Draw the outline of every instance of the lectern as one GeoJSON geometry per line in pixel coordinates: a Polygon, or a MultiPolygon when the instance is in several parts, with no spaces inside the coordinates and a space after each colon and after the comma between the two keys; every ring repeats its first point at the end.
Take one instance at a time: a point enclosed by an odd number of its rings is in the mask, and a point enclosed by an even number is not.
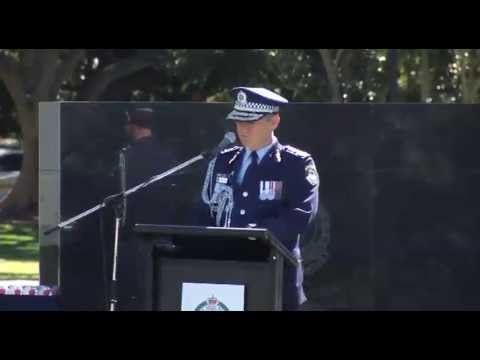
{"type": "Polygon", "coordinates": [[[282,285],[284,266],[297,266],[297,260],[287,248],[267,229],[256,229],[166,225],[136,224],[135,230],[144,248],[146,273],[144,286],[146,299],[145,305],[147,310],[173,311],[186,310],[236,310],[257,311],[282,310],[282,285]]]}

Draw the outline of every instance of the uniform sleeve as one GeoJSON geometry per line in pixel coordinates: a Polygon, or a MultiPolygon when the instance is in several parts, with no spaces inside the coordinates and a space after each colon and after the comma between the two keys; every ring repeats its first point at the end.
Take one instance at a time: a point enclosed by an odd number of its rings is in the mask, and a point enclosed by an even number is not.
{"type": "Polygon", "coordinates": [[[282,206],[277,216],[261,219],[257,223],[258,227],[269,229],[291,252],[296,247],[298,235],[303,233],[306,229],[308,224],[316,216],[318,209],[319,178],[314,161],[311,156],[296,162],[291,172],[289,168],[289,177],[286,182],[287,190],[287,197],[282,206]]]}

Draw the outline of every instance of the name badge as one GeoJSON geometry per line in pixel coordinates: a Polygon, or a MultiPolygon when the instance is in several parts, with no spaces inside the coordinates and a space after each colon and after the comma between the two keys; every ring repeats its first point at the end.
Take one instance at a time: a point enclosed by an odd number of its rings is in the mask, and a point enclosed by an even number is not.
{"type": "Polygon", "coordinates": [[[283,181],[260,181],[260,185],[259,198],[261,200],[280,200],[282,196],[283,181]]]}
{"type": "Polygon", "coordinates": [[[217,174],[216,181],[218,183],[223,184],[227,184],[228,182],[228,178],[226,174],[217,174]]]}

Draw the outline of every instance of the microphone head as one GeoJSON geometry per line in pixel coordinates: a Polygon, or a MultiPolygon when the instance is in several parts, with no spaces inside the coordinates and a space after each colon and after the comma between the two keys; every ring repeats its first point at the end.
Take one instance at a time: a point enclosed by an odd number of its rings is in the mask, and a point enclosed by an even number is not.
{"type": "Polygon", "coordinates": [[[230,132],[225,133],[223,138],[221,142],[214,148],[211,150],[204,152],[203,154],[206,158],[210,158],[215,156],[222,151],[227,148],[231,145],[236,141],[236,137],[235,133],[230,131],[230,132]]]}

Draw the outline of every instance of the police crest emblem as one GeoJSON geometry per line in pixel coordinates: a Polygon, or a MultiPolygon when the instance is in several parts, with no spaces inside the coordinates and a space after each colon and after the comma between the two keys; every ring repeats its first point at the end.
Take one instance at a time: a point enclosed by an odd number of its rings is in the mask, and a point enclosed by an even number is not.
{"type": "Polygon", "coordinates": [[[240,104],[246,104],[247,102],[247,97],[245,92],[241,91],[239,91],[237,95],[237,102],[240,104]]]}
{"type": "Polygon", "coordinates": [[[229,310],[225,304],[224,304],[220,301],[213,295],[198,305],[195,309],[195,311],[229,311],[229,310]]]}

